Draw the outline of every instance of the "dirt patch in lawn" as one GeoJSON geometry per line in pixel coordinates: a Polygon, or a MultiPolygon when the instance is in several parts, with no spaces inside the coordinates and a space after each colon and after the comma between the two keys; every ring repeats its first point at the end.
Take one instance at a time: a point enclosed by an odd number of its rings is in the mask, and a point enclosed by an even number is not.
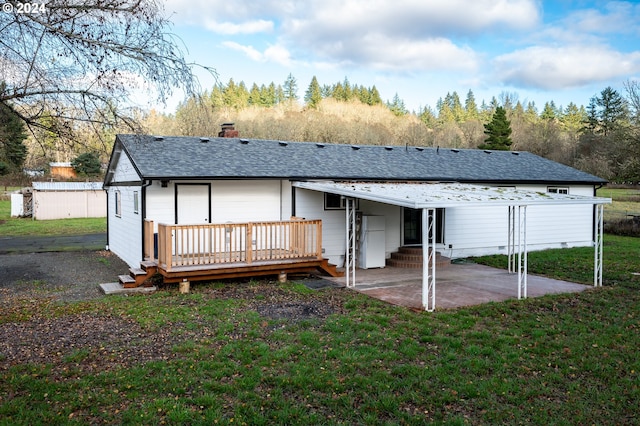
{"type": "MultiPolygon", "coordinates": [[[[181,297],[176,286],[161,286],[159,292],[166,292],[169,297],[158,300],[159,306],[167,305],[174,309],[188,308],[191,327],[168,321],[161,326],[143,326],[136,318],[124,315],[116,308],[94,303],[100,298],[113,297],[102,294],[98,288],[99,283],[113,281],[129,268],[110,252],[70,252],[66,253],[42,253],[18,255],[0,255],[0,371],[16,365],[35,364],[48,364],[53,366],[55,371],[63,376],[70,371],[92,373],[137,365],[151,361],[165,361],[182,356],[178,348],[189,341],[207,339],[214,345],[221,344],[218,328],[220,321],[227,320],[202,313],[197,309],[202,299],[181,297]]],[[[192,292],[201,294],[204,298],[236,300],[238,313],[253,311],[260,316],[259,324],[267,335],[274,329],[297,324],[302,321],[319,320],[319,324],[331,314],[343,312],[345,289],[325,289],[312,292],[298,291],[289,284],[282,285],[274,281],[261,280],[256,282],[193,283],[192,292]]],[[[234,338],[246,338],[246,324],[239,324],[230,331],[234,338]]],[[[142,298],[150,296],[139,295],[131,297],[142,298]]]]}

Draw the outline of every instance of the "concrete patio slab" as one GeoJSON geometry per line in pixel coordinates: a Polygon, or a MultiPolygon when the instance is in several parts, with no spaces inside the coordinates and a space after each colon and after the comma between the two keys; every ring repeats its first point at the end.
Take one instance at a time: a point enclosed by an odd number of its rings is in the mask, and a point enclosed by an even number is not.
{"type": "MultiPolygon", "coordinates": [[[[513,299],[517,299],[518,276],[504,270],[476,264],[453,264],[436,271],[436,309],[445,309],[476,305],[513,299]]],[[[422,310],[422,270],[387,267],[378,269],[356,270],[355,283],[355,290],[392,304],[422,310]]],[[[528,274],[527,297],[537,297],[549,294],[580,292],[589,289],[587,285],[552,279],[528,274]]],[[[345,286],[346,277],[328,278],[345,286]]]]}

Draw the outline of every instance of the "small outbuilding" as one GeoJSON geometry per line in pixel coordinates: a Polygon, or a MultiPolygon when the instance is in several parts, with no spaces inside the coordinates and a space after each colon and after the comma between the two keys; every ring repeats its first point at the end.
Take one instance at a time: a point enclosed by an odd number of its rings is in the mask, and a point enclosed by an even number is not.
{"type": "Polygon", "coordinates": [[[106,194],[102,188],[102,182],[32,182],[32,214],[34,219],[41,220],[76,218],[106,217],[107,213],[106,194]]]}

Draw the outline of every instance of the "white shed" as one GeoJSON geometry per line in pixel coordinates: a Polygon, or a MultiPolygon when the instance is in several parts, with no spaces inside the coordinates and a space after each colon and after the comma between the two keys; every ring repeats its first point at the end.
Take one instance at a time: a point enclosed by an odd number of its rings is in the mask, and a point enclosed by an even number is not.
{"type": "Polygon", "coordinates": [[[39,220],[75,218],[106,217],[106,193],[102,190],[102,182],[33,182],[33,218],[39,220]]]}

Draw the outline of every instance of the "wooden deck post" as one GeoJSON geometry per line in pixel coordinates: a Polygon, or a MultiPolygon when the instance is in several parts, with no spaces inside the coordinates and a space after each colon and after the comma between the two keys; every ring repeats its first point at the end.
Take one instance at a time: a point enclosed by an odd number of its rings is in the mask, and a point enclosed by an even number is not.
{"type": "Polygon", "coordinates": [[[253,233],[253,223],[248,223],[246,229],[245,245],[246,247],[246,263],[251,264],[253,259],[252,239],[253,233]]]}

